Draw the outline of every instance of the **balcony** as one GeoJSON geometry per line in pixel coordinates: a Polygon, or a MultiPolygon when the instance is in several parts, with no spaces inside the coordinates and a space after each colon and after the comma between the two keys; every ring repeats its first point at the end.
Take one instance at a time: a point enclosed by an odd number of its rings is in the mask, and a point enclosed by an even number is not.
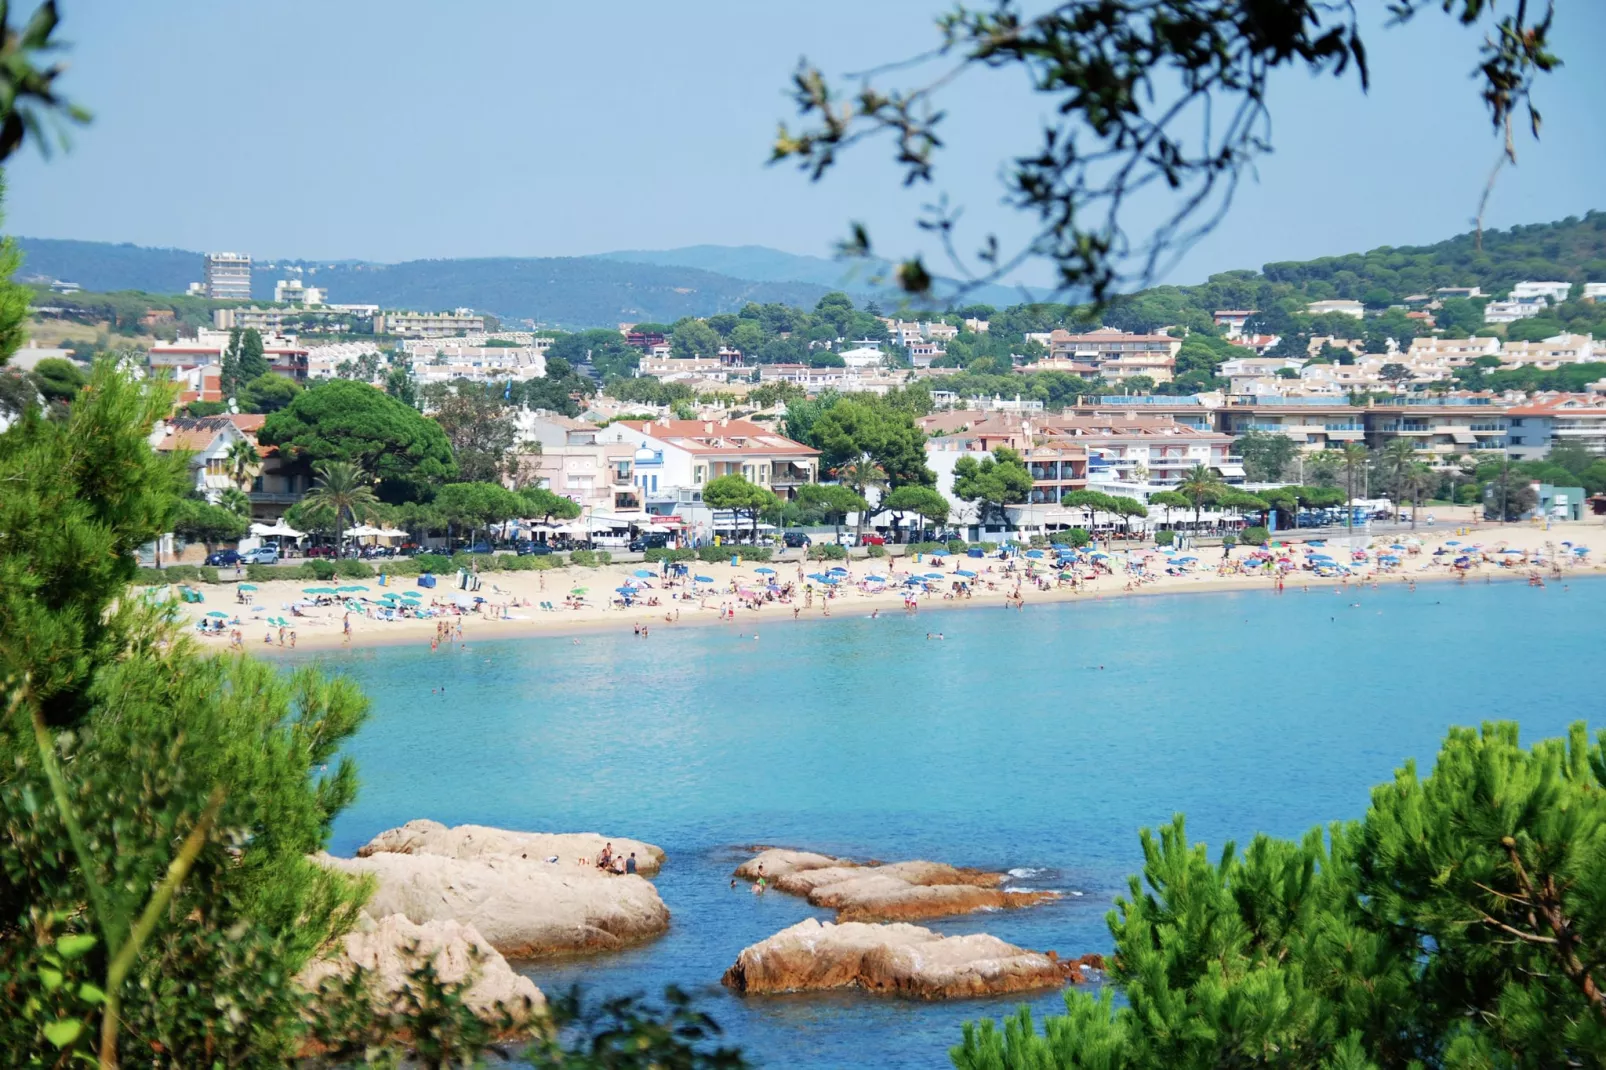
{"type": "Polygon", "coordinates": [[[248,493],[250,502],[254,505],[292,505],[302,500],[305,494],[301,492],[286,492],[253,490],[248,493]]]}

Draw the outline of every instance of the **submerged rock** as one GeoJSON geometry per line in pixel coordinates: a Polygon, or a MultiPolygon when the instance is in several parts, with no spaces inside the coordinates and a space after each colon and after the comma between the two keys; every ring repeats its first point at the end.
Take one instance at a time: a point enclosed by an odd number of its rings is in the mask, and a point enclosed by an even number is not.
{"type": "Polygon", "coordinates": [[[454,920],[473,925],[492,947],[509,958],[521,959],[568,953],[612,950],[656,936],[668,928],[669,913],[652,883],[637,875],[609,875],[588,867],[548,863],[505,854],[464,859],[435,854],[402,854],[381,851],[361,858],[343,859],[320,855],[314,860],[330,868],[356,876],[373,875],[377,887],[367,909],[376,915],[401,914],[416,924],[454,920]]]}
{"type": "Polygon", "coordinates": [[[926,861],[862,865],[852,861],[806,852],[769,848],[741,865],[735,871],[736,876],[755,881],[762,875],[775,890],[805,897],[812,905],[837,910],[837,921],[887,921],[927,919],[987,909],[1019,908],[1058,898],[1058,893],[1045,891],[1011,891],[1001,888],[1007,875],[926,861]]]}
{"type": "Polygon", "coordinates": [[[419,925],[396,913],[376,919],[365,912],[354,930],[342,937],[332,954],[312,961],[297,976],[297,983],[312,993],[328,978],[349,976],[359,967],[366,971],[376,1011],[397,1007],[406,988],[408,974],[426,962],[431,964],[442,982],[455,983],[473,975],[475,980],[463,994],[463,1002],[480,1017],[489,1020],[511,1019],[511,1034],[530,1032],[545,1015],[546,999],[532,981],[513,972],[504,958],[472,926],[453,920],[438,920],[419,925]]]}
{"type": "Polygon", "coordinates": [[[411,854],[431,854],[464,859],[482,858],[488,855],[506,855],[537,862],[556,857],[557,865],[576,868],[595,867],[595,861],[607,844],[611,843],[615,857],[625,859],[634,851],[637,859],[637,872],[644,877],[658,873],[665,858],[664,852],[657,846],[622,837],[606,837],[596,833],[544,833],[515,831],[476,825],[448,827],[437,821],[420,819],[380,833],[355,852],[360,858],[382,853],[411,854]]]}
{"type": "Polygon", "coordinates": [[[810,918],[744,949],[722,978],[722,983],[739,993],[758,994],[858,988],[868,992],[924,999],[966,998],[1059,987],[1083,979],[1075,964],[1061,963],[1054,955],[1025,950],[986,934],[947,936],[910,924],[826,923],[810,918]]]}

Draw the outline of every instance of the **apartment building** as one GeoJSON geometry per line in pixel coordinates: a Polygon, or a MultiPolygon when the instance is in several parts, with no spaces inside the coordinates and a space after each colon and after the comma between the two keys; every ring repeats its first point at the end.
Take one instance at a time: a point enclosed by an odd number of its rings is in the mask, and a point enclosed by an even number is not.
{"type": "Polygon", "coordinates": [[[1484,309],[1484,321],[1488,324],[1511,323],[1521,319],[1534,317],[1549,308],[1549,304],[1543,297],[1488,302],[1484,309]]]}
{"type": "Polygon", "coordinates": [[[276,281],[274,292],[274,303],[287,304],[303,307],[316,307],[325,304],[326,294],[322,288],[306,286],[300,279],[290,279],[276,281]]]}
{"type": "Polygon", "coordinates": [[[1510,299],[1528,301],[1538,299],[1546,300],[1558,304],[1565,302],[1568,298],[1573,285],[1565,281],[1521,281],[1514,285],[1510,293],[1510,299]]]}
{"type": "Polygon", "coordinates": [[[656,490],[656,476],[638,475],[636,464],[638,450],[628,442],[600,442],[596,425],[550,412],[521,412],[517,418],[521,440],[540,443],[541,452],[518,454],[518,481],[543,487],[578,503],[583,511],[569,533],[583,532],[593,535],[624,530],[647,523],[645,500],[648,490],[656,490]]]}
{"type": "Polygon", "coordinates": [[[1337,299],[1311,302],[1307,306],[1307,313],[1311,315],[1319,315],[1340,314],[1350,316],[1356,319],[1362,319],[1364,315],[1364,306],[1362,302],[1354,300],[1337,299]]]}
{"type": "Polygon", "coordinates": [[[249,256],[229,252],[207,253],[204,258],[204,291],[207,298],[217,300],[251,300],[252,261],[249,256]]]}
{"type": "Polygon", "coordinates": [[[1087,334],[1075,335],[1060,328],[1050,333],[1048,345],[1050,358],[1066,359],[1093,367],[1100,377],[1117,381],[1143,375],[1158,383],[1174,378],[1175,356],[1181,345],[1181,340],[1164,335],[1132,334],[1107,327],[1087,334]]]}
{"type": "Polygon", "coordinates": [[[1373,449],[1382,449],[1391,439],[1402,438],[1412,441],[1418,452],[1440,458],[1477,451],[1503,451],[1507,448],[1508,423],[1506,411],[1487,398],[1407,398],[1400,403],[1370,403],[1365,410],[1366,444],[1373,449]]]}
{"type": "Polygon", "coordinates": [[[545,347],[503,347],[443,345],[411,351],[413,377],[420,383],[448,382],[461,378],[476,381],[525,380],[544,377],[546,368],[545,347]]]}
{"type": "Polygon", "coordinates": [[[379,312],[374,317],[374,331],[376,335],[387,335],[405,338],[438,338],[485,331],[485,317],[473,313],[471,309],[459,308],[451,312],[421,313],[406,311],[379,312]]]}
{"type": "Polygon", "coordinates": [[[1553,370],[1564,365],[1587,363],[1600,359],[1606,349],[1596,349],[1591,335],[1562,334],[1537,342],[1509,341],[1502,346],[1499,354],[1504,367],[1532,366],[1541,370],[1553,370]]]}
{"type": "Polygon", "coordinates": [[[1255,314],[1255,310],[1218,310],[1213,313],[1214,324],[1219,328],[1224,328],[1224,334],[1227,339],[1234,340],[1242,336],[1245,325],[1248,319],[1255,314]]]}
{"type": "Polygon", "coordinates": [[[1218,413],[1220,430],[1235,438],[1250,432],[1281,435],[1292,440],[1303,453],[1340,449],[1350,442],[1364,442],[1366,430],[1364,411],[1345,402],[1324,398],[1249,398],[1234,396],[1218,413]]]}
{"type": "MultiPolygon", "coordinates": [[[[230,340],[230,332],[201,330],[195,339],[154,343],[148,352],[148,364],[151,369],[187,370],[208,365],[221,365],[230,340]]],[[[294,337],[268,335],[263,338],[263,351],[272,372],[303,382],[308,378],[308,349],[298,344],[294,337]]]]}
{"type": "Polygon", "coordinates": [[[1445,338],[1419,337],[1413,340],[1406,354],[1408,362],[1431,364],[1449,368],[1469,366],[1481,356],[1499,356],[1501,352],[1501,339],[1491,337],[1445,338]]]}
{"type": "Polygon", "coordinates": [[[1510,408],[1506,413],[1510,427],[1507,454],[1516,459],[1539,459],[1556,446],[1580,447],[1594,454],[1606,455],[1606,400],[1596,394],[1555,395],[1510,408]]]}
{"type": "Polygon", "coordinates": [[[666,417],[651,421],[619,421],[598,432],[598,442],[625,442],[637,450],[636,470],[652,478],[660,493],[680,487],[700,490],[712,479],[732,473],[789,499],[800,485],[818,481],[820,451],[789,439],[768,428],[748,420],[677,420],[666,417]]]}

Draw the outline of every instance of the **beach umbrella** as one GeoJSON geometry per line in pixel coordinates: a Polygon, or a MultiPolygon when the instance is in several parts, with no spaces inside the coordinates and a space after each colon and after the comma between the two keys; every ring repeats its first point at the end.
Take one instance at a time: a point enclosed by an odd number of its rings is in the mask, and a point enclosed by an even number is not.
{"type": "Polygon", "coordinates": [[[1589,548],[1581,546],[1575,546],[1572,551],[1575,555],[1585,555],[1589,553],[1589,548]]]}
{"type": "Polygon", "coordinates": [[[244,591],[254,591],[258,589],[256,585],[247,583],[238,584],[238,589],[244,591]]]}
{"type": "Polygon", "coordinates": [[[1513,549],[1507,549],[1498,551],[1498,555],[1515,555],[1520,556],[1520,551],[1513,549]]]}
{"type": "Polygon", "coordinates": [[[774,575],[777,570],[767,567],[759,567],[754,570],[757,574],[774,575]]]}
{"type": "Polygon", "coordinates": [[[1450,546],[1458,546],[1462,544],[1457,540],[1447,540],[1445,545],[1450,546]]]}
{"type": "Polygon", "coordinates": [[[700,575],[694,576],[694,582],[699,583],[712,583],[714,582],[713,578],[700,575]]]}
{"type": "Polygon", "coordinates": [[[338,593],[366,592],[370,589],[366,586],[360,585],[350,585],[346,586],[342,586],[336,589],[338,593]]]}
{"type": "Polygon", "coordinates": [[[1093,558],[1106,558],[1110,555],[1101,551],[1094,551],[1089,556],[1093,558]]]}
{"type": "Polygon", "coordinates": [[[960,569],[955,571],[955,575],[967,578],[975,578],[976,574],[974,571],[960,569]]]}
{"type": "Polygon", "coordinates": [[[205,614],[206,617],[213,618],[227,618],[228,614],[222,611],[217,611],[213,610],[205,614]]]}
{"type": "Polygon", "coordinates": [[[936,573],[934,572],[925,574],[924,578],[931,580],[941,580],[945,578],[945,575],[941,573],[936,573]]]}
{"type": "Polygon", "coordinates": [[[846,574],[849,570],[843,566],[833,566],[827,570],[828,573],[839,574],[846,574]]]}
{"type": "Polygon", "coordinates": [[[1402,544],[1397,543],[1389,545],[1389,549],[1396,550],[1403,550],[1407,548],[1406,546],[1402,544]]]}
{"type": "Polygon", "coordinates": [[[628,596],[633,596],[636,592],[634,588],[626,586],[622,587],[616,589],[617,593],[628,596]]]}
{"type": "Polygon", "coordinates": [[[639,569],[634,572],[634,576],[641,578],[650,578],[656,574],[649,570],[639,569]]]}
{"type": "Polygon", "coordinates": [[[1026,552],[1025,556],[1032,558],[1041,558],[1045,556],[1044,552],[1038,549],[1034,549],[1026,552]]]}
{"type": "Polygon", "coordinates": [[[337,593],[335,589],[330,587],[315,587],[311,588],[303,589],[303,594],[314,595],[332,594],[337,593]]]}
{"type": "Polygon", "coordinates": [[[864,578],[866,582],[886,582],[886,577],[878,575],[869,575],[864,578]]]}
{"type": "Polygon", "coordinates": [[[1199,559],[1195,557],[1190,556],[1186,557],[1175,558],[1175,563],[1179,564],[1195,562],[1199,559]]]}

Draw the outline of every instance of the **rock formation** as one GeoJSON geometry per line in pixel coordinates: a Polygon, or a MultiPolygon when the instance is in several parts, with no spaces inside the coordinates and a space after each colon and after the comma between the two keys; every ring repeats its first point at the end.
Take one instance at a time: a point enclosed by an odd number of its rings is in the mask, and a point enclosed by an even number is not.
{"type": "Polygon", "coordinates": [[[812,905],[837,910],[837,921],[889,921],[926,919],[989,909],[1024,907],[1058,897],[1058,893],[1045,891],[1007,891],[1002,888],[1006,875],[925,861],[912,861],[865,866],[851,861],[807,852],[767,849],[737,868],[735,875],[753,881],[762,873],[775,890],[805,897],[812,905]]]}
{"type": "Polygon", "coordinates": [[[1055,955],[1025,950],[986,934],[946,936],[910,924],[826,923],[810,918],[744,949],[721,979],[726,986],[739,993],[754,994],[857,988],[870,992],[924,999],[967,998],[1058,987],[1083,979],[1076,964],[1060,962],[1055,955]]]}
{"type": "Polygon", "coordinates": [[[361,858],[345,859],[316,855],[317,863],[354,876],[373,875],[377,887],[367,909],[377,916],[401,914],[415,924],[453,920],[472,925],[495,950],[510,958],[519,959],[566,953],[611,950],[658,935],[668,928],[669,913],[651,882],[637,875],[609,875],[587,866],[530,860],[520,856],[493,854],[463,859],[441,854],[378,851],[361,858]]]}
{"type": "Polygon", "coordinates": [[[400,827],[383,831],[356,852],[359,857],[367,857],[378,853],[431,854],[462,859],[476,859],[491,855],[505,855],[539,862],[555,857],[559,866],[581,868],[592,866],[606,844],[611,842],[615,856],[622,859],[634,852],[637,859],[637,872],[644,877],[658,873],[664,859],[664,852],[657,846],[630,839],[587,833],[566,834],[522,832],[475,825],[447,826],[433,820],[413,820],[400,827]]]}
{"type": "Polygon", "coordinates": [[[404,990],[407,974],[426,961],[432,964],[442,982],[459,982],[473,973],[474,981],[463,995],[464,1004],[485,1019],[499,1019],[505,1014],[511,1018],[515,1032],[527,1032],[546,1011],[544,994],[528,979],[513,972],[503,957],[472,926],[448,919],[417,925],[398,913],[377,919],[364,912],[354,930],[343,937],[333,954],[310,962],[297,977],[298,984],[314,993],[325,978],[349,976],[358,966],[367,971],[376,1008],[391,1005],[404,990]]]}

